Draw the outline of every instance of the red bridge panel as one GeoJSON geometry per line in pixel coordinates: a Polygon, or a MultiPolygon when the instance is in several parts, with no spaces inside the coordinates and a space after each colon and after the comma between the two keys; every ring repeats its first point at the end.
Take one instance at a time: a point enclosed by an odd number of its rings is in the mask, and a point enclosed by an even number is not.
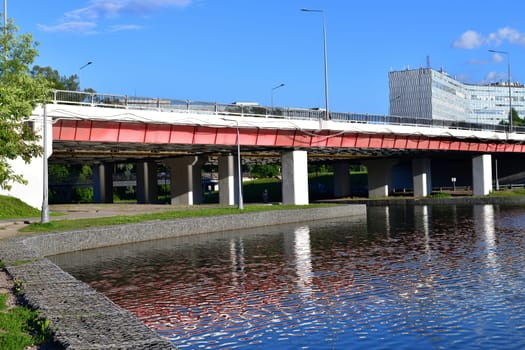
{"type": "MultiPolygon", "coordinates": [[[[248,128],[240,128],[240,144],[247,146],[293,147],[315,147],[379,149],[408,149],[483,152],[525,152],[525,145],[500,142],[486,142],[479,140],[462,140],[409,135],[338,133],[322,132],[317,134],[295,130],[291,130],[248,128]]],[[[232,127],[222,128],[199,126],[191,126],[95,121],[83,121],[60,120],[53,125],[53,139],[58,141],[103,142],[118,142],[167,144],[235,145],[237,141],[237,129],[232,127]]]]}
{"type": "Polygon", "coordinates": [[[148,124],[145,136],[144,138],[144,142],[149,143],[169,143],[170,139],[171,131],[171,126],[167,125],[148,124]]]}

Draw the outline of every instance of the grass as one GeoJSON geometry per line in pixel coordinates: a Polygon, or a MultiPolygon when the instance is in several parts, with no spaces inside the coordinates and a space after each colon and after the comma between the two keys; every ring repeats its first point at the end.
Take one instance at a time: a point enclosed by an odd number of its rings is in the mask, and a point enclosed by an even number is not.
{"type": "Polygon", "coordinates": [[[494,197],[508,197],[525,196],[525,189],[523,188],[517,188],[519,189],[503,190],[499,191],[495,191],[491,192],[489,196],[494,197]]]}
{"type": "Polygon", "coordinates": [[[11,308],[7,307],[8,294],[0,294],[0,349],[21,350],[29,346],[42,344],[49,340],[49,334],[48,330],[49,322],[39,316],[37,312],[26,307],[18,306],[11,308]]]}
{"type": "Polygon", "coordinates": [[[187,210],[177,210],[164,212],[133,215],[78,219],[74,220],[55,220],[45,224],[37,223],[32,223],[20,230],[20,232],[32,232],[37,233],[42,232],[63,231],[83,229],[93,227],[138,223],[147,221],[170,220],[182,218],[227,215],[255,212],[278,210],[324,207],[331,206],[326,204],[313,204],[305,206],[283,205],[247,205],[242,211],[235,207],[219,208],[207,208],[187,210]]]}
{"type": "Polygon", "coordinates": [[[23,218],[36,217],[40,216],[40,211],[28,205],[17,198],[12,197],[8,196],[0,195],[0,219],[8,219],[23,218]]]}

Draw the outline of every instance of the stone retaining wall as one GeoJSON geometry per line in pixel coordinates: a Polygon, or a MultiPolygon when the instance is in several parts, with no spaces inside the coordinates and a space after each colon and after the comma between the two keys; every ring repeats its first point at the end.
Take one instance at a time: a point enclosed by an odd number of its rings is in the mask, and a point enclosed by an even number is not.
{"type": "Polygon", "coordinates": [[[173,345],[148,328],[134,315],[118,306],[83,282],[77,280],[44,257],[44,256],[79,250],[158,239],[239,229],[350,216],[366,216],[366,205],[344,205],[325,208],[282,210],[212,217],[192,218],[95,228],[87,230],[48,234],[0,241],[0,258],[6,265],[7,271],[18,281],[22,283],[24,297],[30,305],[41,311],[42,315],[49,319],[54,333],[55,340],[67,349],[174,349],[173,345]]]}

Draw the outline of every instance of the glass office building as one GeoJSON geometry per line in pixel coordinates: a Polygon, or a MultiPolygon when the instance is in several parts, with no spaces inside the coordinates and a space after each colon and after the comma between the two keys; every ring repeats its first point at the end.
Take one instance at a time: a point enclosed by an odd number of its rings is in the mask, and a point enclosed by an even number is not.
{"type": "MultiPolygon", "coordinates": [[[[393,71],[389,73],[390,109],[390,115],[403,116],[410,116],[429,119],[463,121],[475,123],[498,124],[502,121],[508,121],[509,101],[509,87],[507,82],[495,83],[483,85],[465,84],[451,77],[447,73],[429,68],[421,68],[411,70],[393,71]]],[[[512,108],[516,110],[521,118],[525,115],[525,86],[511,82],[512,108]]]]}

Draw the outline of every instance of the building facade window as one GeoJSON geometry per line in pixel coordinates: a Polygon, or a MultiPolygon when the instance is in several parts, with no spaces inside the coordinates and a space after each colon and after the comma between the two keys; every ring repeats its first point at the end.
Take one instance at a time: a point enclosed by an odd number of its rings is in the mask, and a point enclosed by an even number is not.
{"type": "MultiPolygon", "coordinates": [[[[390,111],[390,115],[417,117],[429,119],[461,121],[476,123],[497,124],[508,120],[509,104],[509,91],[507,83],[498,83],[482,85],[468,84],[463,83],[451,77],[446,73],[428,68],[420,68],[411,70],[393,71],[389,73],[390,111]]],[[[519,116],[525,116],[525,86],[518,83],[511,83],[512,106],[517,112],[519,116]]]]}

